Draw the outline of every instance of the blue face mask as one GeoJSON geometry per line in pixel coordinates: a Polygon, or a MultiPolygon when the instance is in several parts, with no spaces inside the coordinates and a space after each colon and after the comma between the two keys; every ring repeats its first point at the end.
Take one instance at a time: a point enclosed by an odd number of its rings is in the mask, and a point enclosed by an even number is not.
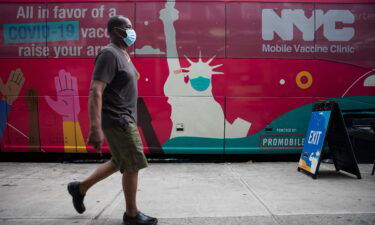
{"type": "Polygon", "coordinates": [[[136,40],[136,32],[132,29],[126,29],[126,34],[128,35],[124,38],[123,39],[125,43],[128,47],[132,45],[136,40]]]}
{"type": "Polygon", "coordinates": [[[201,77],[201,76],[193,79],[190,79],[191,86],[197,91],[200,92],[204,91],[209,87],[210,83],[211,80],[207,78],[201,77]]]}

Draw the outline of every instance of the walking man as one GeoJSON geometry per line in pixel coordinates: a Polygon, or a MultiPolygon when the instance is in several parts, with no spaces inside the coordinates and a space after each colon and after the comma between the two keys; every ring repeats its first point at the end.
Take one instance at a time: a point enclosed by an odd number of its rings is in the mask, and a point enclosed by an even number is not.
{"type": "Polygon", "coordinates": [[[119,170],[122,174],[122,183],[126,205],[126,210],[123,216],[123,221],[125,225],[141,224],[153,225],[157,224],[157,219],[146,215],[140,212],[137,207],[136,200],[138,177],[138,171],[148,166],[146,158],[143,151],[142,141],[137,128],[137,79],[138,73],[133,64],[126,50],[130,46],[135,42],[136,34],[129,19],[122,16],[116,16],[109,19],[107,27],[111,39],[111,43],[102,50],[95,59],[95,65],[91,83],[88,103],[89,107],[90,129],[87,145],[92,145],[100,153],[103,137],[103,132],[109,145],[112,157],[111,160],[101,165],[88,177],[80,182],[70,182],[68,185],[68,191],[72,195],[74,207],[78,213],[82,213],[86,210],[83,201],[86,193],[93,185],[109,176],[119,170]]]}

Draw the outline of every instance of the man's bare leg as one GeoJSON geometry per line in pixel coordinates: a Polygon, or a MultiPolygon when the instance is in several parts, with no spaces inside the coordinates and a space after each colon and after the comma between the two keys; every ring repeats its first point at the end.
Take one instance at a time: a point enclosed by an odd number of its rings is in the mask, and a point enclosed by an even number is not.
{"type": "Polygon", "coordinates": [[[117,171],[117,168],[113,165],[111,161],[107,161],[106,163],[102,164],[88,177],[80,183],[80,191],[83,196],[87,191],[90,188],[95,184],[100,181],[106,178],[111,175],[117,171]]]}
{"type": "Polygon", "coordinates": [[[138,171],[134,172],[125,172],[123,173],[122,182],[125,199],[126,205],[126,215],[131,216],[129,217],[134,217],[138,214],[138,210],[136,202],[136,197],[138,181],[138,171]]]}

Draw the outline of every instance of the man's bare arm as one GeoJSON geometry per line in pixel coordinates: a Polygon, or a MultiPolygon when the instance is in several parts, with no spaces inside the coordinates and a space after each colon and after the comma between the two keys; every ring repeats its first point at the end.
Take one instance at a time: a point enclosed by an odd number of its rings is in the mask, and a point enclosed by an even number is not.
{"type": "Polygon", "coordinates": [[[102,101],[102,97],[104,90],[106,86],[106,83],[101,81],[93,80],[91,83],[88,103],[88,107],[90,120],[90,128],[89,137],[87,143],[88,145],[92,145],[95,149],[99,151],[102,143],[103,137],[101,126],[101,119],[102,101]]]}

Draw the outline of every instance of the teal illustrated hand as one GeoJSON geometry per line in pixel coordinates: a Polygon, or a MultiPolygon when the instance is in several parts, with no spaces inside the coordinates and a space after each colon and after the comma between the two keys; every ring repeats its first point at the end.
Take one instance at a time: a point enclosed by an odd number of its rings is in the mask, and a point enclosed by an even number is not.
{"type": "Polygon", "coordinates": [[[77,122],[78,120],[78,115],[80,111],[80,105],[78,99],[74,100],[74,96],[78,96],[77,78],[73,76],[68,72],[63,69],[59,71],[59,76],[54,78],[55,80],[55,84],[57,96],[57,101],[53,100],[50,96],[45,96],[45,100],[46,100],[48,104],[54,111],[62,116],[64,121],[68,121],[77,122]]]}

